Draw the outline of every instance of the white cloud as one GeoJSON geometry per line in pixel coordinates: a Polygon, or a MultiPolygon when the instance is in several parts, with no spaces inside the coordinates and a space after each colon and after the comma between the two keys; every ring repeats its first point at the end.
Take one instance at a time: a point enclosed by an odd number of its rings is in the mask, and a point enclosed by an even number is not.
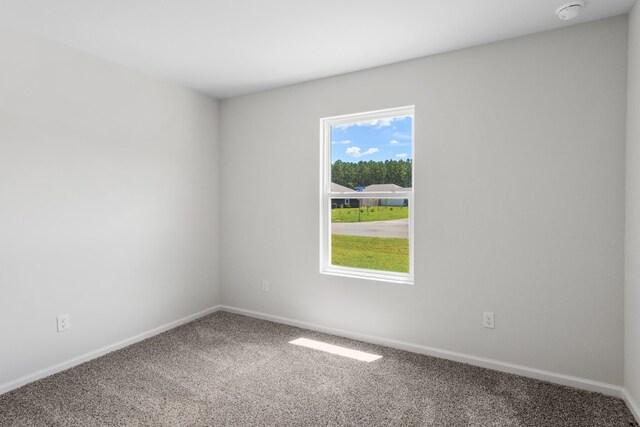
{"type": "Polygon", "coordinates": [[[395,157],[403,159],[408,157],[408,154],[406,153],[399,153],[395,155],[395,157]]]}
{"type": "Polygon", "coordinates": [[[392,145],[396,145],[400,143],[396,140],[391,140],[390,143],[392,145]]]}
{"type": "Polygon", "coordinates": [[[348,147],[346,150],[346,154],[352,157],[359,157],[373,154],[379,151],[379,149],[374,147],[370,148],[367,150],[363,152],[360,147],[355,146],[351,146],[353,147],[348,147]]]}
{"type": "Polygon", "coordinates": [[[332,144],[349,144],[353,141],[349,140],[344,140],[340,141],[332,141],[332,144]]]}
{"type": "Polygon", "coordinates": [[[393,135],[395,138],[400,139],[409,140],[411,139],[411,135],[407,133],[399,132],[394,132],[393,135]]]}
{"type": "Polygon", "coordinates": [[[353,126],[373,126],[379,128],[389,126],[396,120],[400,120],[410,116],[397,116],[395,117],[385,117],[378,119],[367,120],[358,122],[346,123],[334,126],[337,128],[343,130],[353,126]]]}

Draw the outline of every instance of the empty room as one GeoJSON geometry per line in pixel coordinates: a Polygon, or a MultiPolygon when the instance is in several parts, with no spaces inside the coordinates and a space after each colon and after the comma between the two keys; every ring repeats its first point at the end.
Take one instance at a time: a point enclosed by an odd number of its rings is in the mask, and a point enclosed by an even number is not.
{"type": "Polygon", "coordinates": [[[161,0],[0,0],[0,426],[515,426],[639,427],[640,419],[640,5],[633,0],[161,0]]]}

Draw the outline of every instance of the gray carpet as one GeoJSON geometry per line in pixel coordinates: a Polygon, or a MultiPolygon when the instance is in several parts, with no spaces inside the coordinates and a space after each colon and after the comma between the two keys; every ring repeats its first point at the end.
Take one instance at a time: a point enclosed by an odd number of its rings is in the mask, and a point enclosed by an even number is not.
{"type": "Polygon", "coordinates": [[[270,426],[412,426],[631,426],[633,419],[623,400],[457,363],[223,312],[219,312],[113,353],[0,396],[0,426],[270,426]],[[300,336],[384,356],[375,362],[368,363],[289,344],[300,336]]]}

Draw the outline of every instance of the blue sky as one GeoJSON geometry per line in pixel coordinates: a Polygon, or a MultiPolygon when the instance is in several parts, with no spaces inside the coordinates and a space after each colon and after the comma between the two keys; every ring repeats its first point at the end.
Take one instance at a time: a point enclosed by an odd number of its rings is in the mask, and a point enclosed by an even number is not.
{"type": "Polygon", "coordinates": [[[412,117],[408,116],[385,118],[332,126],[331,130],[332,134],[331,160],[333,164],[337,159],[346,162],[398,160],[404,160],[412,158],[412,117]]]}

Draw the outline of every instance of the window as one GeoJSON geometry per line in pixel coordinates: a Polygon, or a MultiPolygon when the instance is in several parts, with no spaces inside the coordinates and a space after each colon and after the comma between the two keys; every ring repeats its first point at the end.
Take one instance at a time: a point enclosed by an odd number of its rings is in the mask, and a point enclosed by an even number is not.
{"type": "Polygon", "coordinates": [[[322,153],[321,160],[321,252],[320,268],[321,273],[409,284],[413,284],[413,225],[414,187],[413,183],[414,161],[414,106],[325,118],[320,120],[322,153]]]}

